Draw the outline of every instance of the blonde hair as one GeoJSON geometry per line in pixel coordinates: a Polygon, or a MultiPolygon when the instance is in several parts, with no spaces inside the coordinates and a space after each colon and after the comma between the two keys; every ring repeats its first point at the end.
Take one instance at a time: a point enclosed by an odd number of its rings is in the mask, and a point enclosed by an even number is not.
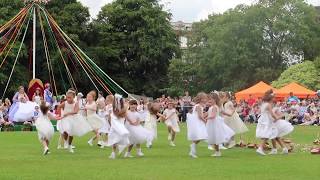
{"type": "Polygon", "coordinates": [[[158,103],[148,103],[147,107],[148,105],[148,109],[150,113],[150,114],[155,115],[160,112],[160,104],[158,103]]]}
{"type": "Polygon", "coordinates": [[[66,93],[66,95],[71,94],[74,98],[76,95],[76,91],[72,88],[68,89],[68,91],[66,93]]]}
{"type": "Polygon", "coordinates": [[[216,105],[220,107],[221,105],[221,101],[219,95],[216,93],[210,93],[209,98],[215,101],[216,105]]]}
{"type": "Polygon", "coordinates": [[[198,93],[196,97],[194,99],[195,103],[200,103],[202,99],[203,99],[207,98],[207,94],[203,92],[199,92],[201,93],[198,93]]]}
{"type": "Polygon", "coordinates": [[[109,95],[106,97],[106,101],[111,102],[111,104],[114,100],[114,96],[113,95],[109,95]]]}

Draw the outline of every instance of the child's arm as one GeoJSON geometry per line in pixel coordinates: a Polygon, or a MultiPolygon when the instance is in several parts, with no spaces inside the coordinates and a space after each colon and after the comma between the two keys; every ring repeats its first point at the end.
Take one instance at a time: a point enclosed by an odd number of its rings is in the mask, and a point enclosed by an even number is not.
{"type": "Polygon", "coordinates": [[[268,104],[267,110],[269,111],[272,117],[276,122],[278,120],[282,117],[277,116],[272,110],[272,108],[271,104],[268,104]]]}
{"type": "Polygon", "coordinates": [[[223,110],[222,109],[221,114],[231,117],[233,115],[229,113],[228,113],[223,110]]]}
{"type": "Polygon", "coordinates": [[[160,121],[164,121],[165,120],[165,116],[163,114],[159,113],[157,113],[157,116],[159,116],[158,120],[160,121]]]}
{"type": "Polygon", "coordinates": [[[216,107],[212,107],[214,108],[210,109],[209,108],[208,115],[211,110],[212,112],[211,116],[208,116],[207,119],[215,119],[217,114],[217,108],[216,107]]]}
{"type": "Polygon", "coordinates": [[[50,120],[56,120],[57,121],[63,119],[60,117],[56,116],[51,113],[48,113],[48,116],[50,120]]]}
{"type": "Polygon", "coordinates": [[[136,123],[139,122],[140,123],[138,119],[137,122],[134,122],[127,116],[126,115],[126,119],[129,123],[130,124],[134,126],[139,125],[136,123]]]}
{"type": "Polygon", "coordinates": [[[170,119],[170,117],[171,119],[173,115],[174,117],[175,112],[172,112],[172,113],[168,115],[165,119],[166,120],[170,119]]]}
{"type": "Polygon", "coordinates": [[[65,116],[74,115],[78,113],[79,111],[79,106],[78,101],[75,105],[73,112],[70,112],[63,115],[65,116]]]}
{"type": "Polygon", "coordinates": [[[198,106],[196,107],[196,111],[197,113],[199,118],[204,122],[206,122],[206,120],[203,114],[203,113],[202,109],[198,106]]]}
{"type": "Polygon", "coordinates": [[[97,109],[97,105],[95,102],[92,107],[90,106],[85,106],[85,110],[87,110],[96,111],[97,109]]]}

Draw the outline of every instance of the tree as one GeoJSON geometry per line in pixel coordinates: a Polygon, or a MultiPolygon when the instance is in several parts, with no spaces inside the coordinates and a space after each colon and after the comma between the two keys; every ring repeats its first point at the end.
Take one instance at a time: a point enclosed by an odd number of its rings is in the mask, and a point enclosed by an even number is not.
{"type": "Polygon", "coordinates": [[[145,94],[151,96],[159,95],[161,89],[167,86],[167,71],[169,64],[169,60],[173,58],[178,52],[178,40],[170,24],[171,14],[163,10],[163,6],[158,3],[158,0],[117,0],[109,4],[105,5],[92,25],[92,33],[95,37],[90,37],[94,41],[90,44],[95,44],[95,48],[91,49],[91,53],[96,60],[99,60],[99,65],[127,90],[132,93],[145,94]]]}
{"type": "Polygon", "coordinates": [[[316,21],[317,17],[315,9],[301,0],[260,0],[255,4],[250,6],[244,5],[238,5],[237,7],[219,15],[213,14],[209,16],[208,20],[202,21],[193,25],[191,38],[189,40],[189,53],[194,54],[194,61],[198,61],[199,67],[196,76],[206,83],[201,83],[196,87],[200,90],[210,91],[215,89],[230,90],[238,90],[262,80],[267,82],[271,82],[278,77],[284,69],[288,67],[291,63],[298,62],[305,57],[312,59],[318,56],[320,51],[319,45],[320,24],[316,21]]]}
{"type": "Polygon", "coordinates": [[[298,64],[292,66],[285,70],[276,81],[272,82],[272,85],[276,88],[280,88],[292,82],[296,82],[301,84],[313,90],[320,89],[320,80],[319,82],[320,77],[319,68],[316,67],[314,62],[310,61],[305,61],[305,62],[298,64]]]}

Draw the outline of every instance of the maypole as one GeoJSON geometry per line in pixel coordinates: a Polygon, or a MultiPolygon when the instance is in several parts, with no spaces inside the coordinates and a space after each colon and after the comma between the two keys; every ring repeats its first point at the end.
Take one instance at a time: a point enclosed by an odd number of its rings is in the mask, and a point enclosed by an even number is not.
{"type": "Polygon", "coordinates": [[[33,76],[32,76],[34,80],[36,77],[36,7],[34,7],[33,10],[33,76]]]}
{"type": "Polygon", "coordinates": [[[32,79],[29,84],[28,93],[31,99],[34,92],[37,88],[43,89],[43,84],[41,80],[36,78],[36,68],[40,65],[36,65],[36,59],[37,41],[43,40],[44,49],[49,73],[49,82],[53,85],[56,95],[58,94],[55,78],[55,74],[53,70],[53,62],[57,64],[64,86],[64,77],[68,78],[71,87],[77,89],[75,81],[73,77],[75,72],[82,70],[96,89],[100,91],[100,87],[109,94],[118,93],[130,96],[128,92],[118,84],[81,50],[73,40],[62,30],[54,19],[44,7],[50,0],[24,0],[25,6],[14,18],[0,28],[0,40],[6,40],[4,45],[0,44],[0,55],[6,53],[0,64],[0,69],[5,64],[6,58],[19,37],[20,37],[20,32],[25,25],[25,22],[28,18],[28,21],[22,41],[11,71],[6,87],[3,93],[3,97],[4,97],[17,63],[29,26],[29,21],[31,27],[31,18],[33,22],[32,33],[32,79]],[[41,29],[42,38],[37,39],[37,24],[41,29]],[[60,69],[60,65],[65,66],[66,73],[64,76],[60,69]],[[71,68],[68,67],[71,63],[75,67],[71,68]],[[55,49],[57,51],[48,52],[55,49]],[[53,54],[55,58],[51,58],[53,54]],[[60,58],[61,62],[57,62],[60,58]],[[49,35],[47,39],[46,35],[49,35]]]}

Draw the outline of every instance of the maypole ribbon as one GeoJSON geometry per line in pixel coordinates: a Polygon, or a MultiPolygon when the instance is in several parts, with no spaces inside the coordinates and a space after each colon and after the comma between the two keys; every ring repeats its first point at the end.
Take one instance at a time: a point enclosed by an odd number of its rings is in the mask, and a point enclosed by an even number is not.
{"type": "Polygon", "coordinates": [[[2,96],[2,99],[4,99],[5,95],[6,92],[8,87],[11,80],[12,75],[13,73],[18,59],[23,45],[23,43],[25,39],[29,25],[31,18],[32,15],[31,15],[34,10],[34,9],[33,7],[31,14],[29,15],[29,19],[24,33],[19,49],[15,60],[13,66],[13,67],[11,71],[10,75],[5,88],[2,96]]]}

